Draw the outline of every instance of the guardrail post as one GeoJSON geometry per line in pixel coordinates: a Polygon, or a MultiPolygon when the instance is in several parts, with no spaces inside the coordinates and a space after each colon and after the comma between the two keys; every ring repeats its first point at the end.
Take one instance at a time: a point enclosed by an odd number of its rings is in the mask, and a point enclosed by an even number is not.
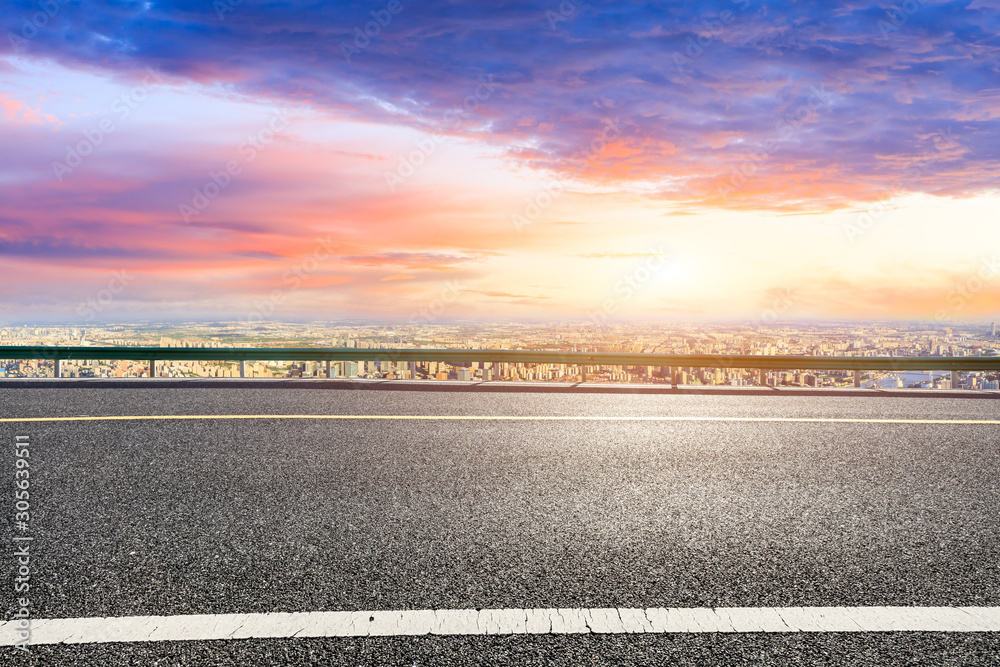
{"type": "Polygon", "coordinates": [[[327,380],[332,378],[332,360],[325,360],[325,371],[327,380]]]}
{"type": "Polygon", "coordinates": [[[56,359],[54,363],[55,363],[54,370],[54,378],[62,378],[62,359],[56,359]]]}
{"type": "Polygon", "coordinates": [[[959,382],[959,375],[958,371],[951,371],[951,389],[957,389],[959,382]]]}
{"type": "Polygon", "coordinates": [[[763,368],[759,369],[759,385],[763,387],[767,387],[767,370],[763,368]]]}
{"type": "Polygon", "coordinates": [[[149,360],[149,376],[152,378],[158,377],[157,376],[156,360],[149,360]]]}
{"type": "Polygon", "coordinates": [[[862,384],[862,370],[854,370],[854,388],[861,388],[862,384]]]}
{"type": "Polygon", "coordinates": [[[241,359],[239,362],[239,373],[241,378],[246,378],[246,360],[241,359]]]}
{"type": "Polygon", "coordinates": [[[581,381],[582,383],[587,381],[587,368],[585,364],[581,366],[581,381]]]}

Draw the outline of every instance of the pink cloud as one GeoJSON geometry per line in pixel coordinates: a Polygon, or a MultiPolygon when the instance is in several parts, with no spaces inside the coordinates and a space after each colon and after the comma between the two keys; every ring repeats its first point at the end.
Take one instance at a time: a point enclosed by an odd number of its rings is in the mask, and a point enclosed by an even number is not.
{"type": "Polygon", "coordinates": [[[25,102],[14,97],[7,93],[0,91],[0,111],[7,122],[17,125],[41,125],[45,124],[54,125],[57,129],[64,124],[53,115],[45,113],[39,108],[32,108],[25,102]]]}

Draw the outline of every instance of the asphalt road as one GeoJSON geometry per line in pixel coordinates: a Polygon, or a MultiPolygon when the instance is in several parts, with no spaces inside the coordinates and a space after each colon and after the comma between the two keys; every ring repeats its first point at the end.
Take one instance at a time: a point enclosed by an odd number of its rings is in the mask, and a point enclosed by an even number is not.
{"type": "MultiPolygon", "coordinates": [[[[689,421],[221,420],[0,423],[4,442],[26,434],[32,446],[32,616],[40,618],[346,610],[595,607],[852,606],[1000,606],[1000,425],[689,421]]],[[[38,646],[26,657],[5,650],[0,664],[345,664],[426,665],[447,664],[998,664],[1000,637],[995,633],[812,633],[808,634],[611,635],[335,638],[38,646]]],[[[0,388],[0,418],[121,415],[294,414],[755,417],[865,419],[999,419],[1000,400],[826,396],[485,393],[211,386],[160,388],[139,382],[132,388],[0,388]]],[[[3,497],[13,497],[13,475],[2,474],[3,497]]],[[[3,447],[2,469],[13,471],[13,449],[3,447]]],[[[14,508],[3,511],[9,532],[14,508]]]]}

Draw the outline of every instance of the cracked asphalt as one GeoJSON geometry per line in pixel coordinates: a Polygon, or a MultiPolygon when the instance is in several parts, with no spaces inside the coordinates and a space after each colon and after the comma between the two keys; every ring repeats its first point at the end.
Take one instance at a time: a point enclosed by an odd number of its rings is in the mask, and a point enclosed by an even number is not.
{"type": "MultiPolygon", "coordinates": [[[[27,434],[32,444],[32,611],[35,618],[350,610],[605,607],[832,606],[1000,606],[1000,425],[735,422],[315,421],[271,420],[0,423],[6,442],[27,434]]],[[[998,664],[1000,641],[996,634],[901,633],[326,638],[33,647],[28,658],[4,652],[0,664],[163,665],[294,664],[376,665],[499,664],[998,664]]],[[[635,394],[434,391],[205,386],[161,388],[138,382],[133,388],[0,386],[0,418],[148,414],[335,414],[699,416],[945,419],[1000,419],[1000,401],[915,397],[635,394]]],[[[3,497],[13,495],[13,476],[4,474],[3,497]]],[[[12,447],[4,447],[3,466],[13,471],[12,447]]],[[[3,512],[9,533],[13,507],[3,512]]]]}

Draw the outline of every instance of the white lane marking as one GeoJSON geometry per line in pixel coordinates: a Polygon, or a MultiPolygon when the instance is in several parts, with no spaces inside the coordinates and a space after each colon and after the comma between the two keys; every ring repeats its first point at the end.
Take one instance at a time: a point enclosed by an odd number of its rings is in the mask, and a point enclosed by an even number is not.
{"type": "MultiPolygon", "coordinates": [[[[254,638],[405,636],[410,635],[509,635],[522,634],[747,633],[924,631],[936,632],[1000,632],[1000,607],[809,607],[743,608],[694,608],[510,609],[347,611],[54,619],[32,620],[29,644],[56,644],[173,641],[231,640],[254,638]]],[[[0,637],[5,646],[23,641],[17,620],[0,622],[0,637]]]]}
{"type": "Polygon", "coordinates": [[[861,418],[781,417],[642,416],[542,415],[537,416],[517,415],[359,415],[355,414],[327,415],[272,414],[268,415],[143,415],[0,418],[0,423],[119,421],[196,420],[276,420],[281,419],[304,420],[407,420],[508,421],[630,421],[685,422],[831,423],[990,425],[1000,425],[1000,420],[948,419],[861,418]]]}

